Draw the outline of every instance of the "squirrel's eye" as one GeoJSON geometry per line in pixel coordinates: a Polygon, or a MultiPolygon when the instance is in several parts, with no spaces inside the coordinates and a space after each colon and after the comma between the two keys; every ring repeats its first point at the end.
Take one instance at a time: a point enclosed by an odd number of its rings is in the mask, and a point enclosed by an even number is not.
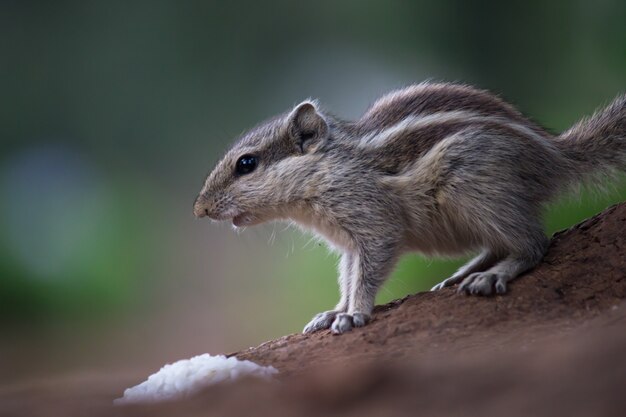
{"type": "Polygon", "coordinates": [[[243,155],[237,160],[235,169],[237,174],[242,175],[248,174],[255,170],[258,164],[258,160],[256,156],[250,155],[243,155]]]}

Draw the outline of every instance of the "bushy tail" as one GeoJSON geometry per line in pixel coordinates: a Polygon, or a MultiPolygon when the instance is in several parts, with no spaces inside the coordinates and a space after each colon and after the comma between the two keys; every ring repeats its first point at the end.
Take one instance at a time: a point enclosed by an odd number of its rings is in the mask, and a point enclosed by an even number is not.
{"type": "Polygon", "coordinates": [[[583,119],[556,138],[556,144],[566,158],[569,174],[567,179],[569,183],[595,182],[600,179],[607,176],[611,177],[620,171],[626,171],[626,94],[617,97],[608,107],[598,111],[590,117],[583,119]]]}

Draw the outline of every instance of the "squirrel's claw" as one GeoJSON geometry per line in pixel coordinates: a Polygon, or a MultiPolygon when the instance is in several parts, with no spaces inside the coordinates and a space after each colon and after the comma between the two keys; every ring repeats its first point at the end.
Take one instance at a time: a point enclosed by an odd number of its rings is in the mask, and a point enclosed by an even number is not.
{"type": "Polygon", "coordinates": [[[311,321],[307,324],[302,332],[306,334],[330,328],[338,313],[337,311],[333,310],[322,312],[315,315],[311,321]]]}
{"type": "Polygon", "coordinates": [[[334,321],[331,326],[332,333],[338,335],[350,331],[355,327],[362,327],[366,325],[370,320],[370,316],[367,314],[359,312],[356,312],[352,314],[344,313],[338,313],[334,321]]]}

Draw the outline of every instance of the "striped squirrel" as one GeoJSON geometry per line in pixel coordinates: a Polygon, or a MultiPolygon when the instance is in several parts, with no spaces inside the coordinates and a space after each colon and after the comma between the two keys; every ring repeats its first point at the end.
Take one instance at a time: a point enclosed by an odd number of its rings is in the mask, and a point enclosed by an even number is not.
{"type": "Polygon", "coordinates": [[[402,254],[413,250],[426,255],[460,255],[473,252],[479,254],[432,290],[459,284],[459,293],[486,295],[506,293],[508,282],[538,264],[549,246],[541,221],[542,206],[562,192],[584,181],[596,182],[626,168],[626,95],[621,95],[607,107],[557,136],[549,133],[495,95],[464,85],[444,83],[421,83],[390,93],[377,100],[357,122],[343,121],[320,109],[315,101],[304,101],[291,111],[267,121],[240,137],[208,176],[194,204],[194,215],[219,220],[231,220],[235,227],[249,226],[272,220],[288,220],[324,238],[341,256],[339,267],[340,300],[334,309],[316,315],[303,331],[307,333],[328,328],[337,335],[368,323],[378,290],[402,254]]]}

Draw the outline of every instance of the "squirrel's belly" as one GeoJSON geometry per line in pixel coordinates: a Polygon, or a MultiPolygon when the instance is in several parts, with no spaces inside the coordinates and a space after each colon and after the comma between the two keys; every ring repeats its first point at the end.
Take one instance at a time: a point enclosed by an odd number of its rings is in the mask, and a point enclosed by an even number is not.
{"type": "Polygon", "coordinates": [[[444,240],[440,239],[434,239],[426,241],[423,239],[411,239],[406,242],[405,249],[408,252],[417,252],[431,257],[460,256],[479,249],[479,245],[474,244],[470,242],[453,239],[444,240]]]}
{"type": "Polygon", "coordinates": [[[429,221],[423,221],[418,224],[414,224],[410,225],[405,236],[404,243],[406,251],[416,251],[431,256],[459,256],[478,249],[481,247],[479,237],[474,235],[471,230],[463,227],[460,228],[453,224],[436,219],[432,219],[429,221]]]}

